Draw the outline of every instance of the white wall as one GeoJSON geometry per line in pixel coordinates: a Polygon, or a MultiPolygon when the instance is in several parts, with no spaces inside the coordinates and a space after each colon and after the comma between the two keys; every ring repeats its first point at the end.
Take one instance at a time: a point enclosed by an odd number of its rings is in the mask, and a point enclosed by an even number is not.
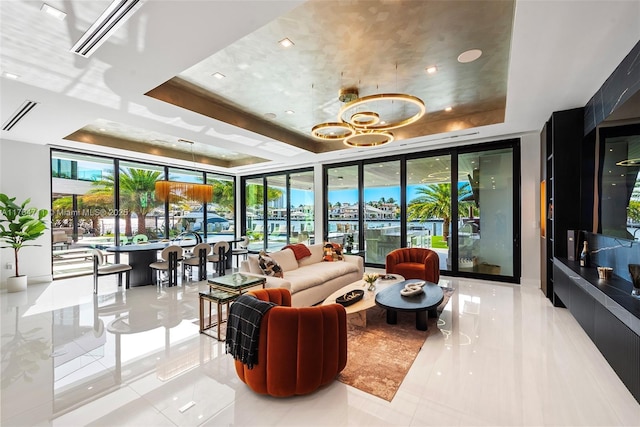
{"type": "MultiPolygon", "coordinates": [[[[11,197],[17,197],[16,202],[22,202],[28,198],[32,199],[29,206],[51,210],[50,166],[50,151],[48,146],[31,144],[2,139],[0,143],[0,192],[4,193],[11,197]]],[[[48,281],[52,280],[51,271],[51,232],[47,232],[35,242],[40,247],[27,247],[22,249],[19,256],[20,264],[20,273],[28,275],[29,283],[48,281]]],[[[6,283],[6,278],[15,274],[14,270],[9,270],[5,268],[7,262],[13,263],[13,250],[3,248],[0,252],[0,283],[3,288],[6,283]]]]}
{"type": "Polygon", "coordinates": [[[538,132],[521,136],[521,254],[522,262],[521,285],[539,288],[541,284],[540,271],[540,175],[540,136],[538,132]]]}

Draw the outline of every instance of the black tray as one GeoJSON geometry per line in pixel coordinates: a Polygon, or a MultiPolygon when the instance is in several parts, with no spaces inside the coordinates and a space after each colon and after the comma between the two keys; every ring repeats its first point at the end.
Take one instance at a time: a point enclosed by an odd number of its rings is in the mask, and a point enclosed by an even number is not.
{"type": "Polygon", "coordinates": [[[364,294],[364,290],[358,289],[347,292],[347,293],[336,298],[336,303],[340,304],[346,307],[351,305],[362,299],[364,294]]]}

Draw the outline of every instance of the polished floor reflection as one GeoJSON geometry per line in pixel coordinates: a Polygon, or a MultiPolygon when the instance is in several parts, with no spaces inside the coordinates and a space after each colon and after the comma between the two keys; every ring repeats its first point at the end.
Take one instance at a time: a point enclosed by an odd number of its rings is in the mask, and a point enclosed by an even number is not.
{"type": "Polygon", "coordinates": [[[364,425],[506,425],[640,425],[640,407],[566,309],[553,308],[538,289],[474,280],[443,278],[440,283],[457,289],[416,359],[393,401],[387,402],[336,381],[312,395],[283,399],[255,395],[236,376],[230,356],[224,353],[224,345],[198,332],[198,290],[207,288],[204,282],[159,290],[149,286],[119,292],[115,277],[101,278],[99,296],[93,296],[91,278],[77,278],[30,286],[27,292],[0,295],[2,331],[1,425],[6,426],[143,426],[364,425]]]}

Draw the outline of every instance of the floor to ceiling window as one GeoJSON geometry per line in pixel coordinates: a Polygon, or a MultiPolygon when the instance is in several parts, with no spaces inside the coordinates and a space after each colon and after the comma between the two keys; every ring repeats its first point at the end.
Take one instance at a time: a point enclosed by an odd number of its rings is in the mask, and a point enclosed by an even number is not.
{"type": "Polygon", "coordinates": [[[52,188],[51,230],[52,236],[52,269],[54,279],[91,273],[93,264],[87,259],[79,255],[75,249],[89,248],[93,246],[113,244],[114,233],[115,195],[112,187],[105,187],[100,184],[113,176],[114,167],[113,160],[99,157],[63,152],[52,152],[51,160],[52,188]]]}
{"type": "MultiPolygon", "coordinates": [[[[119,161],[118,187],[119,191],[119,211],[120,215],[118,227],[119,244],[125,244],[131,241],[155,239],[166,236],[167,224],[165,224],[165,203],[155,198],[155,182],[164,179],[164,167],[127,161],[119,161]]],[[[170,224],[170,236],[176,234],[172,224],[170,224]]],[[[109,179],[103,185],[109,186],[113,179],[109,179]]]]}
{"type": "Polygon", "coordinates": [[[51,150],[52,201],[52,269],[54,278],[66,277],[92,273],[90,252],[92,248],[104,249],[108,246],[144,242],[176,237],[181,231],[193,231],[204,235],[234,233],[235,180],[232,176],[190,170],[57,150],[51,150]],[[213,186],[213,200],[209,203],[199,200],[188,200],[171,194],[167,201],[159,200],[156,193],[156,181],[165,180],[168,175],[170,181],[199,184],[205,182],[213,186]]]}
{"type": "Polygon", "coordinates": [[[398,247],[424,247],[436,251],[440,259],[440,269],[453,275],[490,276],[497,280],[518,282],[520,273],[519,246],[519,165],[514,162],[519,145],[517,140],[509,140],[472,147],[460,147],[433,153],[417,153],[388,160],[373,159],[325,166],[326,194],[326,238],[346,245],[349,234],[355,233],[357,246],[367,265],[384,266],[386,254],[398,247]],[[357,230],[364,230],[363,236],[357,230]]]}
{"type": "Polygon", "coordinates": [[[365,262],[384,265],[386,256],[390,251],[401,247],[401,231],[400,208],[401,197],[400,176],[400,160],[365,164],[363,170],[364,185],[363,189],[364,201],[364,213],[363,220],[365,243],[365,262]]]}
{"type": "Polygon", "coordinates": [[[458,158],[458,207],[458,267],[460,271],[472,271],[482,274],[512,276],[514,272],[514,194],[513,151],[512,147],[493,150],[481,151],[460,154],[458,158]]]}
{"type": "Polygon", "coordinates": [[[359,168],[357,164],[325,169],[326,178],[327,223],[325,240],[347,245],[347,239],[353,239],[352,252],[357,254],[364,244],[363,239],[359,232],[360,228],[359,174],[359,168]]]}
{"type": "Polygon", "coordinates": [[[281,172],[276,174],[247,177],[242,178],[242,186],[244,205],[242,216],[243,232],[248,236],[250,243],[248,248],[252,251],[266,250],[273,251],[278,250],[290,243],[296,243],[300,242],[311,243],[315,242],[314,229],[314,182],[312,169],[299,171],[281,172]]]}
{"type": "Polygon", "coordinates": [[[418,247],[432,249],[438,253],[440,260],[440,270],[447,270],[449,263],[449,235],[451,227],[451,156],[444,154],[439,156],[410,159],[406,160],[406,172],[407,230],[406,241],[408,247],[418,247]]]}

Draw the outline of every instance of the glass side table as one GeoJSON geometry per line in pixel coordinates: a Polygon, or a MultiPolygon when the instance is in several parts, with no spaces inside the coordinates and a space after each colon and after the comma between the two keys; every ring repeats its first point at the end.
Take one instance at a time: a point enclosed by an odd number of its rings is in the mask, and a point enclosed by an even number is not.
{"type": "Polygon", "coordinates": [[[223,317],[223,305],[226,305],[227,318],[228,316],[229,308],[229,304],[238,297],[238,293],[216,289],[212,289],[208,292],[199,292],[199,320],[200,332],[218,340],[219,342],[223,340],[221,332],[221,324],[226,322],[228,320],[223,317]],[[213,304],[216,304],[217,308],[215,322],[212,318],[212,308],[213,304]],[[209,303],[208,318],[205,319],[205,304],[209,303]],[[217,326],[217,334],[212,334],[206,331],[217,326]]]}
{"type": "Polygon", "coordinates": [[[233,293],[237,296],[241,295],[244,291],[250,288],[261,285],[264,289],[266,282],[266,277],[252,276],[240,273],[236,273],[232,274],[208,279],[208,283],[211,289],[217,289],[233,293]]]}

